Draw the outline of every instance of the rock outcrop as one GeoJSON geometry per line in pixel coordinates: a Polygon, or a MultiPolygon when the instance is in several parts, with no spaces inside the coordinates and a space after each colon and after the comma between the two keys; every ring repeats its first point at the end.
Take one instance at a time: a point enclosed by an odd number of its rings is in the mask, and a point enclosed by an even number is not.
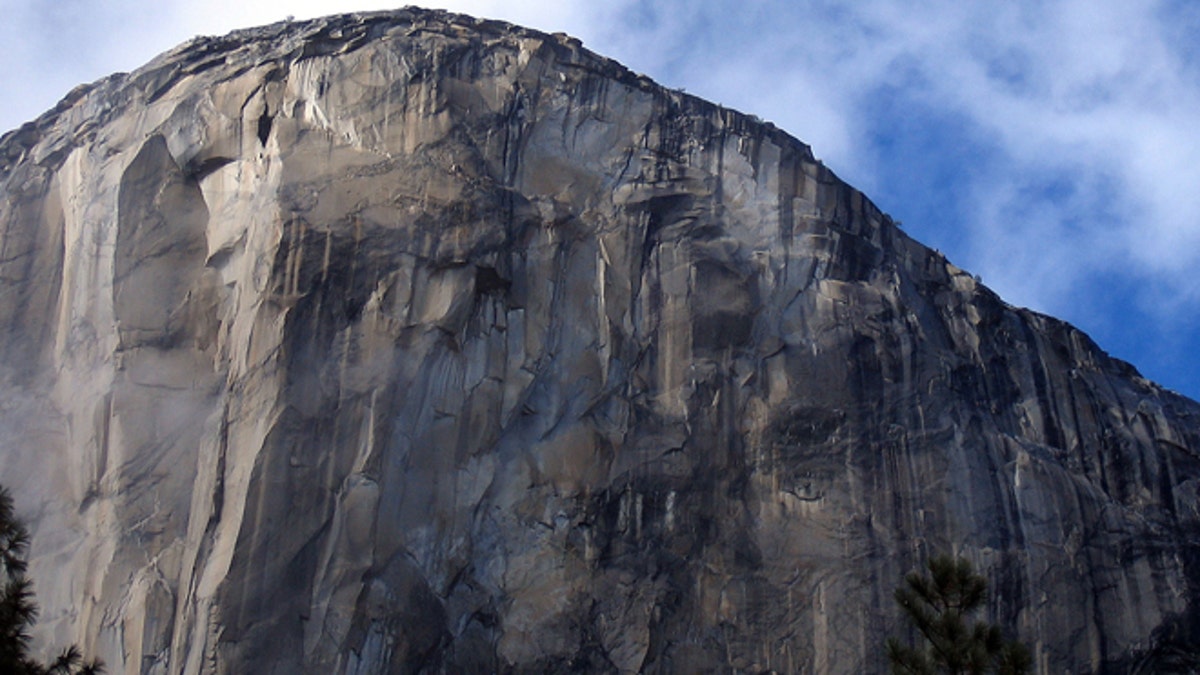
{"type": "Polygon", "coordinates": [[[38,637],[56,645],[77,641],[117,673],[679,672],[882,672],[884,638],[901,630],[891,590],[931,552],[964,554],[991,578],[992,617],[1032,647],[1039,673],[1116,671],[1200,627],[1200,405],[1151,384],[1066,323],[1007,305],[975,279],[900,231],[889,218],[773,125],[654,84],[560,36],[438,12],[411,9],[280,24],[187,43],[135,72],[74,90],[56,109],[0,140],[0,472],[35,531],[31,567],[43,613],[38,637]]]}

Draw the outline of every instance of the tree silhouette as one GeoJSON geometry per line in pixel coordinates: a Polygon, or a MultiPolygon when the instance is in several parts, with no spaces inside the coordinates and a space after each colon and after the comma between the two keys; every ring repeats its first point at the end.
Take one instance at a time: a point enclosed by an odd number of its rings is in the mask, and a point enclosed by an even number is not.
{"type": "Polygon", "coordinates": [[[3,582],[0,586],[0,673],[15,675],[98,675],[104,671],[103,664],[97,660],[84,662],[79,649],[73,645],[67,648],[51,664],[43,665],[28,654],[31,639],[29,631],[36,619],[38,610],[34,598],[32,581],[25,576],[27,565],[24,556],[29,544],[28,530],[16,517],[12,498],[7,488],[0,486],[0,578],[3,582]]]}
{"type": "Polygon", "coordinates": [[[913,572],[906,576],[904,584],[895,591],[895,599],[927,644],[909,648],[893,637],[887,641],[887,652],[893,673],[917,675],[948,673],[953,675],[993,673],[1016,675],[1028,672],[1031,662],[1028,650],[1018,642],[1005,640],[997,626],[981,621],[970,621],[969,616],[981,608],[986,600],[987,582],[983,576],[975,574],[969,561],[938,555],[928,562],[928,576],[913,572]]]}

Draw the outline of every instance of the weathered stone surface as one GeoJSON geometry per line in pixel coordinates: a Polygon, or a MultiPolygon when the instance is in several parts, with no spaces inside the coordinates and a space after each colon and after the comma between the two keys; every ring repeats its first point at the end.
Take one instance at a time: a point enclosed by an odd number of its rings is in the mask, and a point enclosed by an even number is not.
{"type": "Polygon", "coordinates": [[[189,42],[138,71],[74,91],[58,108],[0,141],[0,473],[34,528],[33,571],[44,612],[39,637],[82,644],[118,673],[647,672],[881,672],[883,638],[898,627],[890,590],[931,551],[958,551],[992,576],[994,615],[1033,647],[1040,673],[1097,672],[1126,666],[1164,637],[1200,630],[1200,406],[1147,382],[1067,324],[1006,305],[973,278],[901,232],[886,215],[815,160],[807,147],[766,123],[653,84],[565,38],[463,17],[412,9],[284,24],[189,42]]]}

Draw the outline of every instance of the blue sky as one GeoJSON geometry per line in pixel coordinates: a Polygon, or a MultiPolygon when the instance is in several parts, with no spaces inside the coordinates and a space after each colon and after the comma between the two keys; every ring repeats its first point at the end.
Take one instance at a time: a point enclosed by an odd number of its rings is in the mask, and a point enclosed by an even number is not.
{"type": "MultiPolygon", "coordinates": [[[[575,35],[589,47],[663,83],[770,120],[812,146],[815,154],[923,241],[981,278],[1009,302],[1059,316],[1082,328],[1110,353],[1134,363],[1146,376],[1192,397],[1200,397],[1200,118],[1200,2],[1113,1],[809,0],[552,0],[441,0],[435,6],[575,35]]],[[[118,70],[130,70],[189,37],[284,19],[390,6],[371,1],[297,0],[289,2],[230,0],[1,0],[0,127],[12,128],[52,106],[70,87],[118,70]]]]}

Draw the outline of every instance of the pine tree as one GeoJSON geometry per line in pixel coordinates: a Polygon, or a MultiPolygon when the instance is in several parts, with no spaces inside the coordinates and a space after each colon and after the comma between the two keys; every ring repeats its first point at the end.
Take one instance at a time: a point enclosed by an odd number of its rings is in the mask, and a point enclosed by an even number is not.
{"type": "Polygon", "coordinates": [[[938,555],[928,562],[928,576],[913,572],[906,576],[904,585],[896,590],[894,598],[927,644],[909,648],[893,637],[887,641],[887,651],[893,673],[916,675],[947,673],[953,675],[995,673],[1002,675],[1017,675],[1027,673],[1032,662],[1028,651],[1021,643],[1004,640],[999,627],[982,621],[973,621],[968,617],[983,607],[987,593],[987,580],[975,574],[969,561],[938,555]]]}
{"type": "Polygon", "coordinates": [[[79,650],[73,645],[65,650],[51,664],[43,665],[28,655],[31,638],[29,630],[36,620],[38,610],[34,598],[32,581],[26,577],[27,564],[24,557],[29,544],[29,532],[16,517],[12,498],[6,487],[0,486],[0,606],[0,673],[15,675],[98,675],[103,672],[103,664],[97,660],[85,663],[79,650]]]}

